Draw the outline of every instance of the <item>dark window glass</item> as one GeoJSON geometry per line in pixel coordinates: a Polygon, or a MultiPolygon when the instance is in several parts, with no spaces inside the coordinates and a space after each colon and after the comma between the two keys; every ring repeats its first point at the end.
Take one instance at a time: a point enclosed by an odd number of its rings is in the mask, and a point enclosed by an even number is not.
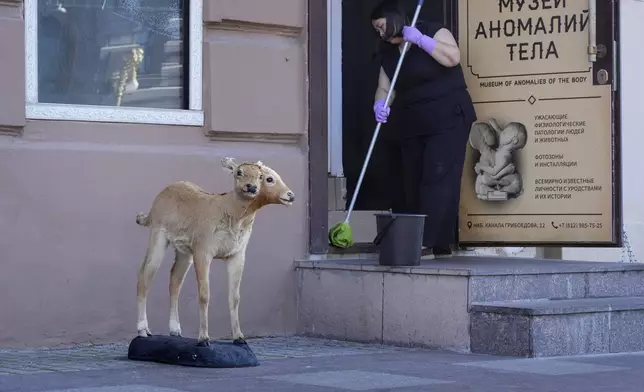
{"type": "Polygon", "coordinates": [[[188,45],[188,23],[187,0],[39,0],[38,5],[38,83],[39,103],[50,103],[181,109],[188,109],[187,61],[188,45]]]}

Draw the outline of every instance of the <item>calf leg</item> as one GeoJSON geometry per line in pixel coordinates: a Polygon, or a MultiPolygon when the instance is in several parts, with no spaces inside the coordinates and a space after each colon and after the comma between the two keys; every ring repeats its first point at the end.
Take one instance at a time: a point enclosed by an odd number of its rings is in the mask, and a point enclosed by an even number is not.
{"type": "Polygon", "coordinates": [[[199,328],[198,346],[210,346],[210,340],[208,330],[208,309],[210,296],[209,279],[209,274],[212,257],[205,252],[196,251],[194,255],[194,262],[197,281],[198,292],[199,314],[200,323],[199,328]]]}
{"type": "Polygon", "coordinates": [[[151,335],[147,320],[146,303],[149,286],[154,276],[158,270],[162,262],[168,242],[164,232],[158,229],[153,229],[150,233],[148,242],[148,246],[145,258],[139,270],[137,286],[137,305],[138,309],[137,332],[139,336],[146,337],[151,335]]]}
{"type": "Polygon", "coordinates": [[[182,333],[179,319],[178,304],[179,295],[186,276],[191,264],[193,263],[193,258],[191,253],[184,253],[177,250],[175,256],[175,261],[171,269],[169,289],[170,295],[170,308],[169,331],[170,336],[182,336],[182,333]]]}
{"type": "Polygon", "coordinates": [[[242,251],[226,260],[227,273],[228,279],[228,297],[230,318],[232,334],[234,342],[238,344],[241,344],[245,343],[243,334],[240,327],[239,316],[238,312],[240,300],[240,288],[245,262],[245,252],[242,251]]]}

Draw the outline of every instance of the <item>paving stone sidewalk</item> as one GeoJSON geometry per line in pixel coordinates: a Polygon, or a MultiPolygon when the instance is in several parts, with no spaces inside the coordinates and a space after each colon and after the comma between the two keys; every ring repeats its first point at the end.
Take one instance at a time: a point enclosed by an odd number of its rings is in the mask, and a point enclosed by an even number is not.
{"type": "Polygon", "coordinates": [[[59,349],[0,350],[0,392],[176,392],[209,391],[234,392],[241,391],[316,392],[367,391],[409,392],[413,391],[442,392],[472,391],[481,392],[560,392],[597,392],[601,391],[642,392],[644,383],[644,353],[544,359],[521,359],[462,354],[436,351],[293,337],[279,338],[249,339],[249,343],[261,362],[260,367],[240,369],[202,369],[132,361],[127,360],[127,344],[117,344],[59,349]]]}
{"type": "MultiPolygon", "coordinates": [[[[70,372],[127,368],[154,365],[144,362],[127,361],[128,343],[114,344],[88,346],[80,346],[71,348],[55,349],[0,350],[0,375],[21,374],[25,375],[58,372],[70,372]]],[[[249,344],[260,361],[273,359],[306,358],[337,356],[392,353],[415,351],[411,349],[379,345],[370,345],[330,340],[295,337],[288,338],[274,338],[248,339],[249,344]]]]}

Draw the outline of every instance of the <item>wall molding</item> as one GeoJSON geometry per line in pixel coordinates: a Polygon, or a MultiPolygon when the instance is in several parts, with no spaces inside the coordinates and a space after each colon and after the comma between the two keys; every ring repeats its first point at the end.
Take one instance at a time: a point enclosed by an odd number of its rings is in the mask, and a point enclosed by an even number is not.
{"type": "Polygon", "coordinates": [[[263,133],[241,132],[211,131],[207,131],[206,134],[210,141],[241,142],[258,142],[265,143],[288,144],[300,144],[305,137],[305,133],[293,133],[283,134],[263,133]]]}
{"type": "Polygon", "coordinates": [[[22,126],[12,126],[0,125],[0,135],[8,136],[21,137],[23,133],[24,127],[22,126]]]}
{"type": "Polygon", "coordinates": [[[241,32],[262,34],[277,35],[291,37],[297,37],[301,36],[304,29],[300,27],[259,23],[227,19],[223,19],[219,21],[205,22],[205,28],[213,30],[220,30],[241,32]]]}

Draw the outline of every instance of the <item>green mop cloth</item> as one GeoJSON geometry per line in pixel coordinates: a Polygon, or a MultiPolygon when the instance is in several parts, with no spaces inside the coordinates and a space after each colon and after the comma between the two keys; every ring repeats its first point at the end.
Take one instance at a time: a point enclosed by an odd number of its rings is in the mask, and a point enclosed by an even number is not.
{"type": "Polygon", "coordinates": [[[332,245],[339,248],[346,248],[351,247],[354,243],[353,239],[352,230],[348,222],[342,222],[335,225],[330,229],[329,234],[329,240],[332,245]]]}

